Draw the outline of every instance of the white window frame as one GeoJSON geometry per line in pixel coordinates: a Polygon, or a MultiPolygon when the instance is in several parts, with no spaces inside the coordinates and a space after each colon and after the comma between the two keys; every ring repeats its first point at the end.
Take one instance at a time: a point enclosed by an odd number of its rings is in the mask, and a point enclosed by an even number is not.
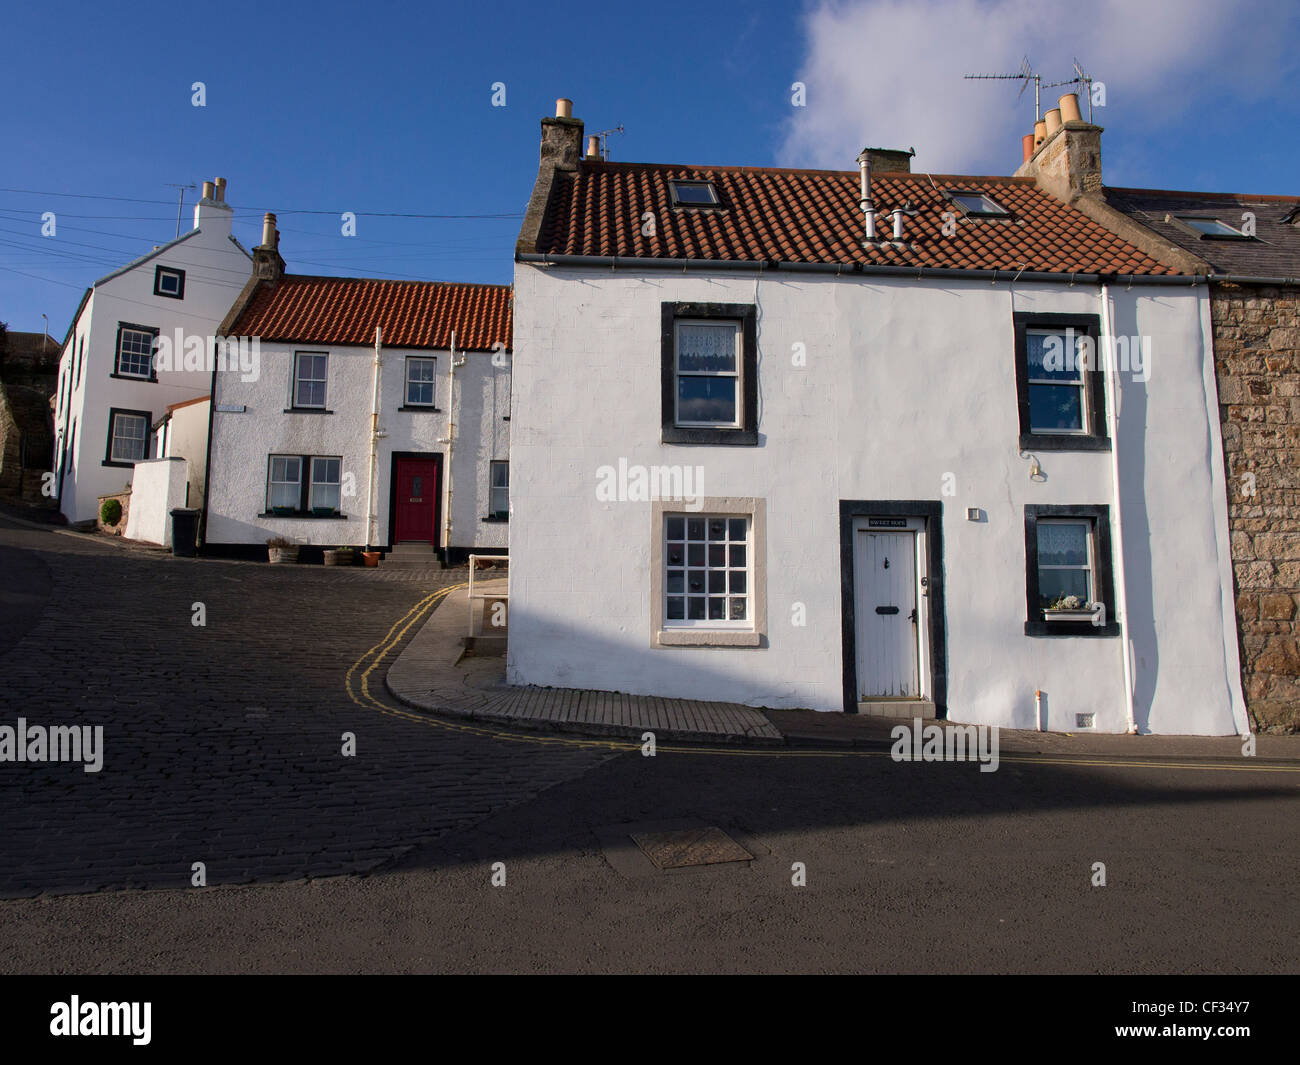
{"type": "Polygon", "coordinates": [[[405,360],[404,395],[404,405],[410,407],[425,407],[432,408],[436,406],[436,396],[437,358],[429,356],[407,356],[405,360]],[[411,399],[411,388],[412,384],[429,386],[430,397],[429,401],[415,400],[411,399]],[[426,380],[422,379],[413,381],[411,375],[413,365],[426,365],[431,367],[430,377],[426,380]]]}
{"type": "MultiPolygon", "coordinates": [[[[118,376],[150,381],[153,375],[153,363],[157,334],[145,329],[122,325],[119,329],[115,371],[118,376]],[[137,350],[125,351],[128,335],[148,338],[148,352],[145,369],[142,373],[125,367],[124,356],[134,361],[146,356],[137,350]]],[[[78,371],[78,382],[80,376],[78,371]]]]}
{"type": "Polygon", "coordinates": [[[1067,571],[1076,572],[1082,570],[1086,573],[1088,590],[1084,603],[1079,609],[1086,610],[1092,603],[1097,601],[1097,567],[1095,525],[1095,520],[1088,517],[1063,517],[1041,517],[1036,520],[1035,536],[1043,526],[1054,525],[1081,525],[1085,528],[1087,561],[1084,565],[1064,565],[1044,564],[1041,559],[1041,546],[1039,552],[1037,580],[1039,589],[1040,609],[1047,618],[1046,607],[1041,604],[1042,594],[1042,578],[1044,571],[1067,571]]]}
{"type": "Polygon", "coordinates": [[[147,460],[149,452],[149,419],[141,415],[119,411],[112,414],[112,424],[110,428],[110,462],[130,464],[147,460]],[[124,419],[130,419],[140,423],[142,427],[142,434],[138,439],[142,447],[142,453],[138,456],[123,456],[118,453],[118,440],[136,440],[136,437],[126,437],[120,436],[118,431],[119,423],[124,419]]]}
{"type": "Polygon", "coordinates": [[[742,322],[734,319],[718,318],[684,318],[673,320],[673,378],[674,424],[681,428],[730,429],[744,427],[743,337],[742,322]],[[682,370],[680,366],[680,331],[683,326],[732,327],[734,343],[734,371],[708,371],[682,370]],[[685,421],[680,414],[680,379],[684,377],[704,377],[729,378],[735,380],[734,418],[731,422],[713,421],[685,421]]]}
{"type": "Polygon", "coordinates": [[[963,210],[966,216],[974,218],[985,217],[1005,217],[1010,213],[1001,205],[986,194],[977,190],[954,189],[947,192],[949,199],[963,210]],[[973,208],[964,201],[969,199],[975,199],[979,201],[978,208],[973,208]]]}
{"type": "Polygon", "coordinates": [[[290,407],[311,410],[325,410],[328,402],[328,377],[329,357],[328,352],[314,351],[295,351],[294,358],[291,402],[290,407]],[[300,370],[301,361],[304,356],[312,358],[321,358],[324,362],[323,377],[303,377],[300,370]],[[322,399],[320,403],[301,403],[300,388],[303,383],[322,386],[322,399]]]}
{"type": "Polygon", "coordinates": [[[509,512],[509,460],[491,460],[489,466],[489,516],[496,518],[508,518],[509,512]],[[497,484],[497,472],[504,469],[505,475],[503,484],[497,484]],[[504,493],[502,505],[498,505],[498,493],[504,493]]]}
{"type": "Polygon", "coordinates": [[[159,266],[156,270],[156,295],[174,299],[183,299],[184,273],[178,269],[159,266]],[[168,291],[164,281],[169,279],[174,282],[175,287],[173,291],[168,291]]]}
{"type": "MultiPolygon", "coordinates": [[[[709,497],[694,501],[700,509],[691,510],[679,500],[655,500],[651,502],[650,645],[661,648],[701,646],[730,647],[761,647],[766,639],[767,621],[766,576],[766,499],[746,497],[709,497]],[[684,581],[689,581],[690,565],[670,565],[668,520],[677,517],[708,520],[746,519],[746,619],[740,620],[707,618],[699,619],[684,618],[668,620],[668,574],[670,569],[682,571],[684,581]]],[[[704,596],[708,598],[707,529],[705,564],[702,568],[706,574],[704,596]]],[[[727,615],[731,615],[729,586],[726,595],[727,615]]],[[[729,555],[732,541],[723,544],[729,555]]],[[[683,599],[689,594],[683,585],[683,599]]],[[[682,562],[690,562],[688,553],[682,562]]]]}
{"type": "Polygon", "coordinates": [[[266,509],[267,513],[273,513],[276,505],[283,506],[288,504],[273,504],[272,499],[272,488],[277,485],[294,485],[295,491],[293,506],[295,512],[300,511],[303,469],[303,457],[298,455],[270,454],[268,465],[268,476],[266,498],[266,509]],[[286,479],[278,479],[274,477],[276,460],[280,460],[297,463],[297,478],[293,480],[286,479]]]}
{"type": "Polygon", "coordinates": [[[341,512],[342,459],[338,456],[308,456],[308,513],[314,513],[316,507],[329,505],[334,512],[341,512]],[[331,481],[317,476],[317,464],[333,462],[338,463],[338,479],[331,481]],[[332,503],[318,503],[316,495],[318,488],[332,488],[337,499],[332,503]]]}
{"type": "Polygon", "coordinates": [[[1066,336],[1064,328],[1038,327],[1030,326],[1025,329],[1025,348],[1027,395],[1029,403],[1029,433],[1036,435],[1056,435],[1091,436],[1092,414],[1087,375],[1088,370],[1078,366],[1078,343],[1085,334],[1076,328],[1075,333],[1076,350],[1073,354],[1076,361],[1077,382],[1065,381],[1058,379],[1032,377],[1032,367],[1029,362],[1029,337],[1035,335],[1060,337],[1064,343],[1066,336]],[[1033,424],[1033,390],[1035,386],[1073,387],[1078,389],[1081,397],[1080,412],[1080,427],[1076,429],[1056,428],[1036,428],[1033,424]]]}
{"type": "Polygon", "coordinates": [[[1178,220],[1201,236],[1213,239],[1242,239],[1247,240],[1252,239],[1241,230],[1215,217],[1193,216],[1175,216],[1178,220]],[[1221,232],[1209,232],[1201,226],[1208,223],[1222,228],[1221,232]]]}

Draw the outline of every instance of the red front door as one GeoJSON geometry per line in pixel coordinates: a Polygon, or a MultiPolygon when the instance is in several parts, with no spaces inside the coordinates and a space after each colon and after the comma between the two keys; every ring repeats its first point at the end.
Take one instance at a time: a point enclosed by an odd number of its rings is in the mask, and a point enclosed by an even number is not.
{"type": "Polygon", "coordinates": [[[394,542],[411,542],[434,543],[435,503],[437,497],[437,468],[434,459],[418,458],[398,458],[395,483],[396,496],[394,542]]]}

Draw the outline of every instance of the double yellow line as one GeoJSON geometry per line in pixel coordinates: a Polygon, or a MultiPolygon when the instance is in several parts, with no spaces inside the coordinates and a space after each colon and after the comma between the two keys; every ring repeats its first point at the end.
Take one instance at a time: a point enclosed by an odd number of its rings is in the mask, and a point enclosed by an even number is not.
{"type": "MultiPolygon", "coordinates": [[[[349,698],[358,706],[425,726],[510,742],[623,752],[640,750],[642,745],[635,739],[602,739],[527,732],[446,720],[383,702],[370,691],[370,677],[403,638],[452,592],[467,586],[463,582],[426,595],[392,625],[385,636],[353,663],[346,674],[345,685],[349,698]]],[[[1187,762],[1123,759],[1111,759],[1008,754],[1000,756],[999,763],[1072,766],[1102,768],[1155,768],[1241,772],[1299,773],[1300,766],[1241,763],[1211,762],[1187,762]]],[[[685,746],[657,743],[656,751],[715,756],[773,758],[855,758],[890,757],[887,750],[685,746]]]]}

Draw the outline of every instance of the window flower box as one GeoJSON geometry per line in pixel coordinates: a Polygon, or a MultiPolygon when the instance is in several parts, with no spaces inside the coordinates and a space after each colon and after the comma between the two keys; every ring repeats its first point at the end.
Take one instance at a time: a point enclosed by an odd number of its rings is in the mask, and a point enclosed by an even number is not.
{"type": "Polygon", "coordinates": [[[1044,616],[1046,621],[1065,622],[1092,621],[1095,613],[1089,609],[1053,609],[1049,608],[1044,610],[1044,616]]]}

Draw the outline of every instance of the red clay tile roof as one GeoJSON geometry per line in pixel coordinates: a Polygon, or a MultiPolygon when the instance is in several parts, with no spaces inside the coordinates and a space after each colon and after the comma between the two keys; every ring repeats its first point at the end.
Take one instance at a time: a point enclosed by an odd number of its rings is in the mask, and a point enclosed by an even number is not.
{"type": "Polygon", "coordinates": [[[550,254],[737,261],[884,265],[1063,273],[1179,274],[1034,185],[1032,179],[895,173],[873,177],[878,236],[892,236],[891,209],[910,201],[919,214],[905,219],[904,237],[911,247],[864,247],[858,173],[741,167],[716,167],[594,162],[582,161],[577,172],[559,172],[539,235],[537,252],[550,254]],[[712,180],[725,209],[673,209],[669,186],[670,179],[712,180]],[[979,190],[1010,211],[1012,218],[968,218],[942,193],[944,189],[979,190]],[[643,215],[653,211],[656,235],[642,235],[643,215]],[[951,237],[943,234],[944,212],[952,212],[957,227],[951,237]]]}
{"type": "Polygon", "coordinates": [[[497,341],[512,349],[512,292],[509,286],[286,275],[276,285],[262,283],[230,331],[233,335],[254,336],[267,340],[365,346],[373,344],[375,325],[381,326],[384,346],[449,350],[454,330],[458,350],[491,351],[497,341]]]}

